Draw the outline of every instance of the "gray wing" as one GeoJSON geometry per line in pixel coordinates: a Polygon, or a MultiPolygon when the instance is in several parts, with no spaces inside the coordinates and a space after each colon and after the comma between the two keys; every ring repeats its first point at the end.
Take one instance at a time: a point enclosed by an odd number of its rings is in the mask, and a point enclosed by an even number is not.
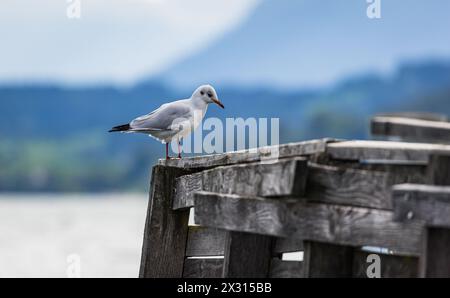
{"type": "Polygon", "coordinates": [[[165,104],[156,110],[146,115],[137,118],[133,120],[130,124],[132,130],[139,131],[158,131],[171,130],[171,127],[174,121],[181,119],[189,119],[191,116],[191,110],[189,106],[182,101],[178,101],[166,104],[165,104]]]}

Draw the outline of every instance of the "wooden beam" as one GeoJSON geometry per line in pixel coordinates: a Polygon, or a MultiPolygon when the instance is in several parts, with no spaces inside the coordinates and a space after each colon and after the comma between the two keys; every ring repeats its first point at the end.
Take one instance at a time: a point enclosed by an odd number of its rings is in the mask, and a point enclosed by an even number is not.
{"type": "Polygon", "coordinates": [[[432,155],[430,158],[427,169],[427,184],[436,185],[450,186],[450,155],[432,155]]]}
{"type": "Polygon", "coordinates": [[[243,163],[264,161],[271,162],[274,160],[271,154],[276,154],[277,159],[282,158],[313,155],[325,152],[327,143],[337,141],[334,139],[318,139],[320,140],[315,140],[264,147],[251,150],[244,150],[211,155],[206,155],[194,157],[190,157],[181,159],[172,159],[168,160],[162,159],[159,160],[159,165],[184,168],[184,169],[191,168],[209,168],[243,163]]]}
{"type": "Polygon", "coordinates": [[[272,241],[271,237],[267,236],[238,232],[228,232],[227,235],[225,247],[225,254],[223,270],[223,278],[266,278],[269,274],[271,255],[272,241]]]}
{"type": "Polygon", "coordinates": [[[448,248],[450,247],[450,193],[450,157],[446,155],[431,156],[427,171],[428,175],[428,182],[434,185],[412,185],[408,184],[395,186],[393,190],[393,195],[396,219],[405,222],[412,219],[416,219],[424,221],[427,227],[424,248],[424,253],[421,259],[420,266],[420,275],[423,277],[450,277],[450,252],[448,248]]]}
{"type": "Polygon", "coordinates": [[[154,166],[152,173],[152,177],[149,203],[145,227],[140,270],[139,277],[182,277],[188,226],[189,211],[172,211],[173,190],[176,178],[182,175],[187,174],[186,170],[159,166],[154,166]]]}
{"type": "Polygon", "coordinates": [[[309,164],[308,178],[306,192],[306,197],[310,200],[334,204],[338,204],[367,207],[382,209],[392,209],[392,205],[390,193],[393,182],[392,176],[388,172],[353,169],[314,164],[309,164]]]}
{"type": "Polygon", "coordinates": [[[183,278],[219,278],[222,276],[223,266],[223,259],[197,259],[187,258],[184,263],[184,267],[183,278]]]}
{"type": "Polygon", "coordinates": [[[197,226],[190,226],[189,228],[186,251],[185,255],[188,257],[203,256],[223,256],[224,254],[225,240],[227,232],[223,230],[216,229],[197,226]]]}
{"type": "Polygon", "coordinates": [[[247,232],[280,237],[288,237],[321,242],[353,246],[376,246],[389,248],[399,253],[416,255],[420,254],[420,243],[422,232],[421,225],[415,222],[407,223],[393,222],[393,212],[381,210],[324,204],[305,202],[294,200],[279,200],[256,198],[233,195],[228,195],[206,192],[200,192],[195,195],[196,219],[200,225],[235,231],[247,232]]]}
{"type": "Polygon", "coordinates": [[[298,261],[283,261],[277,258],[272,258],[270,268],[269,278],[300,278],[304,277],[303,268],[303,264],[305,263],[298,261]]]}
{"type": "Polygon", "coordinates": [[[347,278],[352,277],[353,259],[353,252],[354,248],[349,246],[345,246],[309,241],[305,241],[304,263],[303,268],[305,278],[347,278]]]}
{"type": "Polygon", "coordinates": [[[283,253],[294,252],[303,251],[304,249],[303,240],[299,239],[291,238],[274,238],[274,245],[272,250],[272,254],[275,256],[279,256],[283,253]]]}
{"type": "Polygon", "coordinates": [[[262,163],[254,163],[215,168],[191,175],[183,176],[177,179],[173,209],[179,209],[194,207],[194,201],[193,196],[196,191],[202,190],[223,193],[229,193],[268,197],[279,196],[303,196],[304,194],[307,177],[307,160],[303,158],[295,158],[281,160],[275,163],[268,164],[262,163]]]}
{"type": "Polygon", "coordinates": [[[428,163],[430,155],[436,154],[445,155],[450,155],[450,145],[414,143],[379,141],[345,141],[341,142],[331,143],[327,144],[327,152],[331,158],[347,160],[369,160],[378,161],[403,162],[428,163]]]}
{"type": "Polygon", "coordinates": [[[399,117],[374,117],[371,122],[371,133],[376,136],[395,137],[399,137],[403,140],[408,141],[425,142],[446,143],[450,143],[450,123],[441,121],[432,121],[428,120],[399,117]]]}
{"type": "Polygon", "coordinates": [[[405,222],[413,220],[421,220],[425,222],[427,226],[434,227],[441,227],[450,228],[450,187],[442,186],[423,185],[411,184],[403,184],[394,186],[392,192],[395,216],[395,220],[405,222]]]}
{"type": "Polygon", "coordinates": [[[425,112],[393,112],[391,113],[383,113],[377,114],[374,118],[380,117],[399,118],[415,119],[433,121],[447,122],[448,121],[448,117],[444,114],[425,112]]]}
{"type": "Polygon", "coordinates": [[[447,228],[427,228],[426,259],[426,263],[425,263],[421,273],[426,277],[433,278],[450,278],[450,230],[447,228]]]}
{"type": "Polygon", "coordinates": [[[180,177],[176,179],[175,186],[175,191],[173,203],[173,209],[176,210],[182,209],[186,209],[190,208],[194,206],[193,195],[195,192],[203,190],[203,178],[204,172],[200,172],[189,175],[185,175],[180,177]]]}

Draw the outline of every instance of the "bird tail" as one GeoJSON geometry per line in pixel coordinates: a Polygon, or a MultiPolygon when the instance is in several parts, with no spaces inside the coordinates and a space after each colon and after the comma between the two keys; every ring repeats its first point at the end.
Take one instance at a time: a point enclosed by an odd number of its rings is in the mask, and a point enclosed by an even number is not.
{"type": "Polygon", "coordinates": [[[121,132],[128,131],[130,129],[130,125],[129,124],[126,124],[122,125],[116,126],[109,130],[109,132],[121,132]]]}

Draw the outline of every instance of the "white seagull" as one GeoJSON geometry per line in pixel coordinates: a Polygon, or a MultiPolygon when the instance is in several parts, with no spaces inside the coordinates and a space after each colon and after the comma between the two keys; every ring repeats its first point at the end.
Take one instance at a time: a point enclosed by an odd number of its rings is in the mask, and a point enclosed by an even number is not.
{"type": "Polygon", "coordinates": [[[113,127],[109,132],[143,133],[155,138],[166,144],[166,159],[170,159],[169,154],[169,143],[173,140],[177,140],[178,144],[178,158],[181,158],[180,140],[196,129],[205,115],[207,108],[210,103],[215,103],[224,109],[224,105],[219,101],[215,89],[209,85],[203,85],[196,89],[190,98],[167,103],[162,105],[157,109],[150,113],[139,117],[126,124],[113,127]]]}

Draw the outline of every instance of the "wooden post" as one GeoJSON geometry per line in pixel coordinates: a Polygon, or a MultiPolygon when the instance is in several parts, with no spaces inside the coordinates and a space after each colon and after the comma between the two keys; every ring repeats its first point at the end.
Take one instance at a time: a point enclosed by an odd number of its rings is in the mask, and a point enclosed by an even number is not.
{"type": "Polygon", "coordinates": [[[222,277],[229,278],[265,278],[269,276],[272,247],[272,237],[268,236],[247,233],[239,232],[228,232],[225,243],[225,251],[223,273],[222,277]]]}
{"type": "Polygon", "coordinates": [[[343,246],[309,241],[305,241],[304,244],[305,249],[304,254],[304,277],[309,278],[348,278],[352,277],[353,257],[353,252],[354,248],[349,246],[343,246]]]}
{"type": "MultiPolygon", "coordinates": [[[[450,229],[431,228],[427,228],[426,243],[426,247],[423,259],[420,264],[421,264],[420,275],[423,277],[450,277],[450,229]]],[[[435,185],[450,186],[450,155],[431,155],[427,170],[427,175],[430,184],[435,185]]]]}
{"type": "Polygon", "coordinates": [[[188,229],[189,209],[174,211],[172,210],[173,192],[176,178],[187,173],[183,169],[160,166],[154,166],[152,173],[152,177],[149,202],[145,227],[140,270],[139,277],[182,277],[183,273],[183,266],[185,258],[185,251],[188,229]]]}

